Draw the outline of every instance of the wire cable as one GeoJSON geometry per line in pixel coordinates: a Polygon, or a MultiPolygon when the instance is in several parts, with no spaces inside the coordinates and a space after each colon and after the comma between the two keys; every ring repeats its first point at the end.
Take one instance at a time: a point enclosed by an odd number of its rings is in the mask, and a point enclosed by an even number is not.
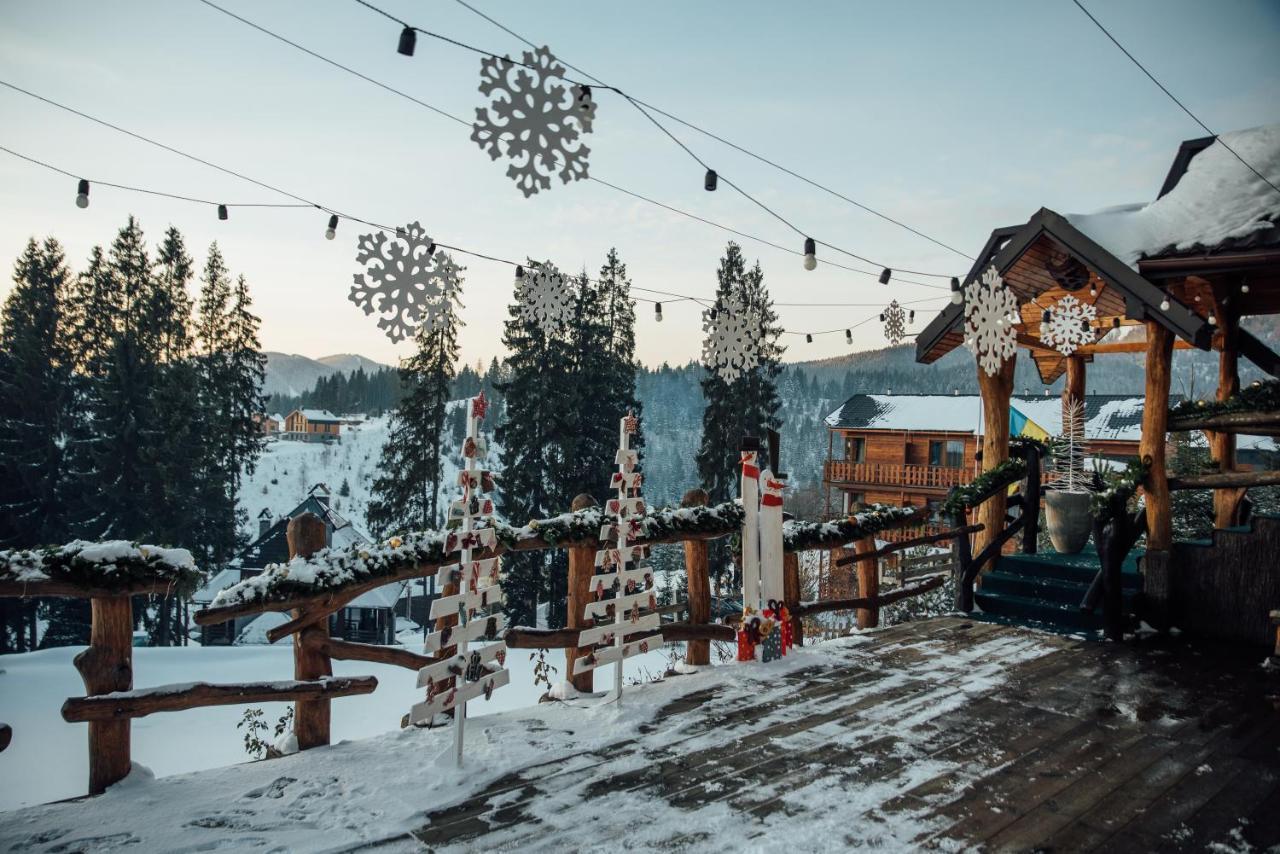
{"type": "Polygon", "coordinates": [[[1165,86],[1125,47],[1111,33],[1079,0],[1071,0],[1120,51],[1136,66],[1172,101],[1207,133],[1215,137],[1217,141],[1241,163],[1275,191],[1280,194],[1280,188],[1248,162],[1215,132],[1211,129],[1165,86]]]}

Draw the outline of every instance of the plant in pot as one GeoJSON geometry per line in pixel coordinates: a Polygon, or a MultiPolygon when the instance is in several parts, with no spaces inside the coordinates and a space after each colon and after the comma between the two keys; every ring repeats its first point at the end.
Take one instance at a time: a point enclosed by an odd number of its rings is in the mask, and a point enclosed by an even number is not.
{"type": "Polygon", "coordinates": [[[1045,492],[1046,520],[1049,536],[1055,550],[1061,554],[1077,554],[1088,544],[1093,518],[1091,507],[1092,477],[1085,471],[1085,456],[1084,405],[1082,400],[1070,399],[1064,404],[1062,432],[1051,441],[1050,446],[1057,479],[1045,492]]]}

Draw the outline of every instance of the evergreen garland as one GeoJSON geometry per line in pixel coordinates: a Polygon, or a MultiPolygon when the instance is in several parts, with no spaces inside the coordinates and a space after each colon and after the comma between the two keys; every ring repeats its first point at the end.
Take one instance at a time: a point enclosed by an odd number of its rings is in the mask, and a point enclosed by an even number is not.
{"type": "Polygon", "coordinates": [[[1097,520],[1104,523],[1124,512],[1128,502],[1142,485],[1149,472],[1149,468],[1140,457],[1131,457],[1126,463],[1124,469],[1117,473],[1110,474],[1106,477],[1104,488],[1095,493],[1092,499],[1092,510],[1097,520]]]}
{"type": "Polygon", "coordinates": [[[202,577],[189,551],[121,541],[89,542],[77,540],[63,545],[36,549],[0,551],[0,581],[37,584],[47,581],[59,581],[95,589],[125,590],[134,584],[160,583],[171,584],[176,588],[189,586],[199,582],[202,577]]]}
{"type": "Polygon", "coordinates": [[[879,504],[875,504],[849,518],[827,522],[809,522],[794,520],[784,522],[784,548],[789,551],[800,551],[831,548],[871,536],[882,531],[900,527],[919,517],[920,509],[879,504]]]}
{"type": "Polygon", "coordinates": [[[1250,412],[1280,412],[1280,380],[1273,379],[1265,381],[1256,381],[1224,401],[1185,400],[1170,408],[1169,416],[1171,420],[1181,419],[1204,418],[1231,413],[1250,412]]]}
{"type": "Polygon", "coordinates": [[[940,507],[941,511],[948,516],[953,516],[985,500],[999,490],[1024,478],[1027,473],[1027,464],[1024,459],[1012,457],[981,473],[969,484],[953,487],[940,507]]]}

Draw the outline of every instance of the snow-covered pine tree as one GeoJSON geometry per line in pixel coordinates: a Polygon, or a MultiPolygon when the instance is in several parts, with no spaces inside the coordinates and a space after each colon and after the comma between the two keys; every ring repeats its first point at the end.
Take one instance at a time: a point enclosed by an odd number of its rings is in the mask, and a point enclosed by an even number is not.
{"type": "Polygon", "coordinates": [[[245,277],[240,275],[234,287],[229,317],[229,345],[226,394],[228,471],[230,475],[226,485],[233,510],[231,518],[236,546],[244,543],[238,533],[247,520],[239,517],[236,510],[241,478],[253,473],[265,442],[256,418],[265,412],[265,399],[262,392],[266,369],[266,356],[262,353],[259,339],[260,319],[252,313],[252,302],[245,277]]]}
{"type": "Polygon", "coordinates": [[[438,498],[442,484],[443,466],[442,441],[458,350],[456,326],[447,323],[435,332],[420,331],[417,337],[417,352],[400,366],[400,378],[403,395],[391,418],[387,440],[382,449],[378,469],[380,473],[373,483],[367,518],[373,534],[381,538],[392,534],[438,527],[442,522],[438,498]]]}
{"type": "MultiPolygon", "coordinates": [[[[696,458],[699,476],[712,504],[728,500],[736,495],[739,475],[739,445],[744,434],[763,438],[765,429],[778,429],[780,404],[776,385],[783,348],[777,343],[781,332],[758,263],[748,272],[740,247],[731,240],[717,272],[717,300],[723,302],[731,295],[735,295],[760,318],[758,365],[730,383],[713,371],[707,371],[701,386],[706,405],[703,413],[701,442],[696,458]]],[[[710,551],[710,572],[719,577],[727,564],[727,552],[722,542],[715,542],[710,551]]],[[[773,465],[763,448],[759,458],[762,469],[773,465]]]]}
{"type": "MultiPolygon", "coordinates": [[[[13,286],[0,313],[0,546],[25,548],[65,541],[68,528],[64,500],[65,461],[62,443],[70,401],[70,356],[65,347],[64,303],[69,276],[62,247],[52,237],[39,244],[32,238],[14,267],[13,286]]],[[[0,602],[0,653],[35,649],[36,601],[6,599],[0,602]]],[[[87,624],[75,636],[87,637],[87,624]]]]}

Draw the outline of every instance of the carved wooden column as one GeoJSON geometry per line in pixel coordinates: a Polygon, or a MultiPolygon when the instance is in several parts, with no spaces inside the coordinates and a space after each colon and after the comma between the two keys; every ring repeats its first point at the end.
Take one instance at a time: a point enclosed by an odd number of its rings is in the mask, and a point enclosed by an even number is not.
{"type": "MultiPolygon", "coordinates": [[[[566,628],[580,630],[586,627],[584,611],[586,605],[591,599],[590,580],[594,572],[595,545],[569,547],[568,552],[568,570],[566,628]]],[[[589,693],[594,690],[594,669],[578,675],[574,673],[574,660],[590,653],[591,647],[566,647],[566,677],[579,692],[589,693]]],[[[578,494],[571,503],[571,510],[576,511],[597,505],[596,499],[587,494],[578,494]]]]}
{"type": "MultiPolygon", "coordinates": [[[[91,600],[92,619],[90,646],[75,657],[74,663],[82,678],[88,696],[132,690],[132,640],[133,626],[131,602],[127,595],[109,597],[96,597],[91,600]]],[[[131,767],[131,720],[123,719],[88,722],[89,764],[89,794],[100,794],[108,787],[127,776],[131,767]]]]}
{"type": "Polygon", "coordinates": [[[1166,551],[1170,548],[1172,535],[1171,504],[1166,463],[1168,410],[1173,342],[1173,333],[1158,322],[1149,320],[1145,322],[1147,345],[1145,367],[1145,396],[1139,454],[1151,468],[1145,489],[1145,502],[1148,525],[1147,551],[1166,551]]]}
{"type": "MultiPolygon", "coordinates": [[[[983,408],[983,449],[982,470],[986,471],[994,468],[1009,458],[1009,418],[1016,362],[1016,353],[1004,361],[995,375],[989,375],[979,366],[977,373],[983,408]]],[[[973,549],[974,554],[979,554],[1006,527],[1007,493],[1002,490],[975,509],[975,522],[983,524],[985,528],[976,534],[973,549]]]]}
{"type": "MultiPolygon", "coordinates": [[[[709,624],[711,617],[711,599],[709,579],[709,542],[704,539],[684,541],[685,561],[687,577],[688,621],[691,625],[709,624]]],[[[693,640],[686,643],[686,665],[710,665],[710,640],[693,640]]],[[[707,506],[709,500],[708,493],[699,487],[686,492],[682,499],[681,507],[707,506]]]]}
{"type": "MultiPolygon", "coordinates": [[[[878,558],[872,557],[858,560],[855,565],[858,582],[858,597],[876,597],[879,593],[879,585],[878,558]]],[[[879,607],[872,608],[860,608],[855,611],[857,627],[863,629],[877,627],[879,622],[879,607]]],[[[874,537],[866,537],[855,542],[855,554],[860,555],[874,553],[876,549],[874,537]]]]}
{"type": "MultiPolygon", "coordinates": [[[[1238,370],[1238,316],[1234,308],[1220,305],[1219,322],[1221,348],[1219,356],[1219,381],[1216,400],[1223,401],[1238,393],[1240,385],[1238,370]]],[[[1236,487],[1226,487],[1213,490],[1215,528],[1225,528],[1239,524],[1238,508],[1246,490],[1236,487]]],[[[1235,434],[1223,431],[1212,431],[1207,434],[1212,457],[1222,472],[1229,472],[1235,469],[1237,444],[1235,434]]]]}
{"type": "MultiPolygon", "coordinates": [[[[325,649],[329,638],[327,617],[302,629],[293,635],[294,650],[295,680],[313,680],[332,675],[331,661],[325,649]]],[[[319,699],[301,699],[296,701],[293,727],[299,750],[330,744],[331,707],[329,698],[319,699]]],[[[286,530],[290,559],[297,557],[309,558],[326,546],[326,526],[320,518],[312,513],[305,513],[290,520],[286,530]]],[[[303,610],[296,609],[291,613],[294,618],[303,617],[303,610]]]]}

